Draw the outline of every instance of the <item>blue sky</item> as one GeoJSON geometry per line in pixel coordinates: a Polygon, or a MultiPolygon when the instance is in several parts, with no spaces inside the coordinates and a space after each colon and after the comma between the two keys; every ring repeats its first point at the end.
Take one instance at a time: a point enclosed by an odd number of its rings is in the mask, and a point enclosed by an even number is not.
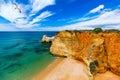
{"type": "Polygon", "coordinates": [[[104,29],[120,29],[120,0],[0,0],[0,31],[50,31],[69,30],[76,30],[89,29],[93,29],[97,27],[100,27],[104,29]]]}

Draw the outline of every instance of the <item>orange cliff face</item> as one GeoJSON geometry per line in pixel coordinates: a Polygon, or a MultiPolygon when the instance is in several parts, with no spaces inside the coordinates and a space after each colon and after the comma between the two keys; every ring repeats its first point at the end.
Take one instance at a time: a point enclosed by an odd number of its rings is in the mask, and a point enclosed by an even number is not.
{"type": "Polygon", "coordinates": [[[105,46],[106,52],[108,56],[108,62],[107,60],[110,70],[114,73],[120,75],[120,34],[114,33],[109,33],[104,35],[105,39],[105,46]]]}
{"type": "Polygon", "coordinates": [[[120,63],[120,57],[119,59],[120,53],[120,34],[115,32],[107,33],[109,32],[98,33],[98,34],[86,31],[82,32],[66,31],[61,31],[63,32],[59,32],[55,37],[52,43],[52,45],[50,49],[51,53],[55,55],[62,56],[71,57],[77,60],[83,61],[88,66],[89,72],[93,75],[95,75],[97,73],[102,73],[107,71],[108,70],[109,70],[116,74],[120,75],[120,67],[119,69],[120,63]]]}

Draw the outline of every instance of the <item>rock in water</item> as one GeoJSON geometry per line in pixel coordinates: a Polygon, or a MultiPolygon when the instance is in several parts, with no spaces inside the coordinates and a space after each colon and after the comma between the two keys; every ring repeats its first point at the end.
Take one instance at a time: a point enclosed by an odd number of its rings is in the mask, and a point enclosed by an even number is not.
{"type": "Polygon", "coordinates": [[[52,42],[54,38],[55,37],[48,37],[47,35],[43,35],[43,37],[41,41],[42,42],[52,42]]]}

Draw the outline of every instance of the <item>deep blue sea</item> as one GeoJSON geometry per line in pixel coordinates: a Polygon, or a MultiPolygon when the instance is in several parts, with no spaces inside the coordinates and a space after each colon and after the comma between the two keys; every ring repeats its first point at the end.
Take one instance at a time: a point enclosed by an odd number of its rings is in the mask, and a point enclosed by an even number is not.
{"type": "Polygon", "coordinates": [[[49,65],[55,58],[55,57],[51,55],[49,51],[51,44],[52,43],[40,43],[40,41],[43,35],[45,34],[49,36],[53,36],[57,33],[55,32],[0,32],[0,80],[29,80],[34,76],[39,73],[49,65]]]}

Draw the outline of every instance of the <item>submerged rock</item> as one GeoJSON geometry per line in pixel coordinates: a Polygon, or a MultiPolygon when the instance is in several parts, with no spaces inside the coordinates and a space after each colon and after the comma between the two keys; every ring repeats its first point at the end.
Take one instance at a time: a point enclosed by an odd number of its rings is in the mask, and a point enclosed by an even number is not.
{"type": "Polygon", "coordinates": [[[20,57],[23,56],[23,53],[13,53],[15,54],[7,55],[3,56],[4,59],[9,60],[16,60],[20,57]]]}
{"type": "Polygon", "coordinates": [[[19,41],[18,43],[16,43],[12,45],[3,47],[4,50],[6,50],[14,48],[20,45],[19,41]]]}
{"type": "Polygon", "coordinates": [[[21,45],[22,42],[23,44],[24,40],[20,40],[10,45],[6,46],[1,49],[5,50],[12,49],[17,47],[21,45]]]}
{"type": "Polygon", "coordinates": [[[38,45],[34,47],[34,50],[36,54],[40,54],[45,52],[49,52],[50,50],[51,43],[41,43],[41,45],[38,45]]]}
{"type": "Polygon", "coordinates": [[[4,68],[3,69],[5,70],[10,69],[14,67],[18,66],[18,67],[22,65],[19,63],[11,63],[11,64],[7,66],[4,68]]]}

